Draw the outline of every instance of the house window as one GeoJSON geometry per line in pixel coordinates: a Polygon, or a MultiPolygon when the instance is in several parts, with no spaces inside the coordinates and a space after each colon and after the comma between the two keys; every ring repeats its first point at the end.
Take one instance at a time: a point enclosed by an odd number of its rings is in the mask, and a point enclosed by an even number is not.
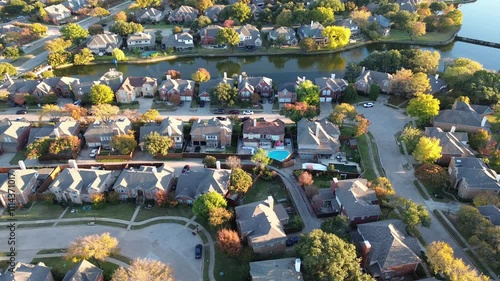
{"type": "Polygon", "coordinates": [[[251,38],[251,36],[247,36],[246,35],[245,40],[250,40],[251,38]]]}
{"type": "Polygon", "coordinates": [[[208,135],[207,137],[206,135],[206,140],[217,140],[217,136],[213,135],[208,135]]]}
{"type": "Polygon", "coordinates": [[[9,137],[5,136],[4,139],[5,142],[12,142],[12,141],[11,137],[9,137]]]}

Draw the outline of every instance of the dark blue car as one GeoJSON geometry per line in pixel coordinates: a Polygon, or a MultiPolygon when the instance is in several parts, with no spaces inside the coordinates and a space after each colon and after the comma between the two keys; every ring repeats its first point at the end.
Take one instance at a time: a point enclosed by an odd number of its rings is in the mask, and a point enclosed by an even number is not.
{"type": "Polygon", "coordinates": [[[297,236],[293,236],[295,237],[291,237],[286,240],[286,246],[289,247],[293,246],[295,244],[299,241],[299,237],[297,236]]]}
{"type": "Polygon", "coordinates": [[[197,259],[201,259],[202,255],[202,246],[201,244],[197,244],[195,247],[195,258],[197,259]]]}

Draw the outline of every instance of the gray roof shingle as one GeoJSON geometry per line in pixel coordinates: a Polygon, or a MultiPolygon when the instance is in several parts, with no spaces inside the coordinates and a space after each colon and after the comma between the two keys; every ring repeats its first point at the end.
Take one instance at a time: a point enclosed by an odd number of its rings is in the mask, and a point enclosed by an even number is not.
{"type": "Polygon", "coordinates": [[[442,155],[460,155],[463,157],[475,157],[475,155],[466,144],[462,143],[463,141],[467,142],[468,138],[467,133],[461,132],[443,132],[442,129],[435,127],[425,127],[425,136],[431,137],[439,139],[442,150],[442,155]]]}
{"type": "Polygon", "coordinates": [[[103,276],[103,270],[92,264],[86,260],[82,260],[82,261],[75,265],[72,269],[67,272],[62,281],[96,281],[100,280],[99,278],[103,276]]]}
{"type": "Polygon", "coordinates": [[[335,194],[338,200],[347,214],[350,221],[354,220],[354,218],[358,217],[380,216],[381,212],[380,206],[371,202],[377,202],[375,191],[367,187],[367,179],[357,179],[341,180],[337,182],[338,187],[335,190],[335,194]]]}
{"type": "Polygon", "coordinates": [[[303,117],[297,124],[297,141],[299,152],[306,146],[308,151],[312,150],[318,153],[333,153],[338,151],[340,147],[340,140],[339,142],[340,131],[338,126],[333,124],[332,124],[326,117],[318,121],[310,121],[303,117]],[[310,148],[315,146],[315,149],[310,148]]]}
{"type": "Polygon", "coordinates": [[[500,226],[500,208],[494,205],[487,205],[485,206],[479,206],[478,209],[481,214],[489,220],[490,220],[492,224],[496,226],[500,226]]]}
{"type": "Polygon", "coordinates": [[[295,266],[296,258],[284,258],[282,259],[266,260],[262,261],[250,262],[250,274],[253,281],[286,281],[303,280],[302,276],[300,272],[295,271],[295,266]]]}
{"type": "Polygon", "coordinates": [[[220,170],[214,169],[205,169],[201,171],[191,171],[187,173],[179,175],[177,183],[176,196],[184,196],[195,199],[199,196],[205,193],[210,192],[216,192],[224,196],[227,194],[231,174],[231,170],[221,169],[220,170]]]}
{"type": "Polygon", "coordinates": [[[18,262],[13,269],[14,273],[7,271],[2,275],[0,275],[0,281],[37,281],[54,280],[51,272],[51,268],[46,266],[43,262],[40,262],[35,265],[18,262]]]}
{"type": "Polygon", "coordinates": [[[469,188],[491,189],[498,192],[500,185],[497,180],[498,176],[496,172],[492,169],[487,166],[482,159],[478,158],[469,157],[465,158],[459,157],[452,157],[451,163],[453,161],[457,173],[456,176],[457,180],[464,179],[467,183],[469,188]]]}

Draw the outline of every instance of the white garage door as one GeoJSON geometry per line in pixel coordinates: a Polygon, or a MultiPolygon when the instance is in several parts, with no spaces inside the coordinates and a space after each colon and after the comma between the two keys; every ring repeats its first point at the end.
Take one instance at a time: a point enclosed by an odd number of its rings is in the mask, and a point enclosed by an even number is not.
{"type": "Polygon", "coordinates": [[[326,102],[332,102],[332,98],[326,98],[326,102]]]}
{"type": "Polygon", "coordinates": [[[325,102],[325,98],[324,97],[320,97],[320,102],[325,102]]]}

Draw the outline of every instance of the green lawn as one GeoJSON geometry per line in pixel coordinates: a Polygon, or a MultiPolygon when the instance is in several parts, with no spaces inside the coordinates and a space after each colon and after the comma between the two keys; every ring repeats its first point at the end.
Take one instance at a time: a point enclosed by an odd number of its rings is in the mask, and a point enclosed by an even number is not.
{"type": "Polygon", "coordinates": [[[154,207],[150,209],[146,209],[142,208],[136,217],[135,221],[138,222],[154,217],[167,216],[178,216],[183,217],[190,218],[194,215],[193,214],[191,210],[191,207],[186,205],[178,205],[177,207],[171,208],[154,207]]]}
{"type": "Polygon", "coordinates": [[[21,160],[25,160],[26,158],[26,151],[24,148],[22,151],[18,151],[15,155],[10,161],[9,163],[12,165],[18,165],[18,162],[21,160]]]}
{"type": "Polygon", "coordinates": [[[407,99],[400,96],[392,95],[391,95],[388,100],[388,103],[392,105],[397,106],[401,104],[402,103],[407,101],[407,99]]]}
{"type": "MultiPolygon", "coordinates": [[[[63,212],[64,208],[60,206],[41,201],[42,202],[34,202],[30,208],[25,208],[17,209],[14,213],[14,219],[21,220],[25,221],[30,220],[38,220],[57,219],[63,212]]],[[[0,218],[1,219],[7,219],[8,216],[6,211],[0,218]]]]}
{"type": "Polygon", "coordinates": [[[157,109],[159,111],[176,111],[177,107],[176,107],[172,105],[168,105],[167,103],[157,102],[153,102],[151,108],[152,109],[157,109]]]}
{"type": "Polygon", "coordinates": [[[377,168],[372,165],[372,163],[370,157],[368,145],[370,145],[368,141],[369,141],[367,136],[366,134],[362,136],[357,138],[358,150],[360,154],[361,158],[361,163],[364,170],[364,178],[365,178],[371,181],[376,179],[377,177],[375,170],[377,168]]]}
{"type": "MultiPolygon", "coordinates": [[[[64,257],[54,257],[50,258],[36,258],[30,263],[35,264],[39,262],[43,262],[46,266],[51,267],[51,271],[55,280],[62,280],[67,272],[69,270],[73,268],[76,264],[71,261],[65,260],[64,257]]],[[[104,272],[104,276],[111,276],[114,272],[119,266],[115,264],[108,262],[104,261],[100,263],[102,268],[104,272]]],[[[95,265],[97,265],[94,261],[88,261],[95,265]]]]}
{"type": "Polygon", "coordinates": [[[389,36],[380,39],[381,42],[386,41],[403,41],[412,42],[419,43],[440,42],[445,41],[451,39],[453,35],[458,29],[460,27],[452,27],[449,31],[445,32],[430,32],[421,37],[415,38],[411,41],[407,33],[403,31],[395,29],[392,29],[389,36]]]}
{"type": "Polygon", "coordinates": [[[102,209],[93,209],[89,211],[83,211],[81,206],[73,207],[79,211],[73,214],[69,211],[65,214],[64,218],[68,218],[91,217],[101,217],[119,219],[126,220],[130,220],[135,210],[136,206],[135,204],[128,204],[124,203],[122,204],[113,205],[109,204],[105,205],[102,209]]]}
{"type": "Polygon", "coordinates": [[[500,120],[499,120],[493,115],[488,115],[486,116],[491,125],[491,132],[492,130],[494,140],[498,143],[500,143],[500,134],[498,133],[500,130],[500,120]]]}
{"type": "Polygon", "coordinates": [[[333,177],[327,174],[319,174],[313,177],[314,182],[313,185],[319,188],[330,188],[332,180],[333,177]]]}
{"type": "Polygon", "coordinates": [[[131,110],[135,110],[139,109],[139,103],[135,103],[133,104],[124,104],[117,106],[121,109],[119,110],[124,110],[128,109],[131,110]]]}
{"type": "Polygon", "coordinates": [[[288,199],[288,195],[284,189],[279,183],[279,182],[274,180],[272,181],[266,181],[258,179],[254,186],[247,192],[243,198],[243,204],[265,200],[271,194],[276,202],[280,199],[288,199]]]}
{"type": "Polygon", "coordinates": [[[248,264],[244,264],[237,258],[229,257],[222,253],[216,248],[215,253],[215,260],[214,275],[217,281],[243,281],[248,280],[249,271],[248,264]]]}
{"type": "Polygon", "coordinates": [[[173,28],[177,25],[168,24],[164,24],[160,23],[161,24],[147,24],[143,25],[144,29],[162,29],[169,28],[173,28]]]}

